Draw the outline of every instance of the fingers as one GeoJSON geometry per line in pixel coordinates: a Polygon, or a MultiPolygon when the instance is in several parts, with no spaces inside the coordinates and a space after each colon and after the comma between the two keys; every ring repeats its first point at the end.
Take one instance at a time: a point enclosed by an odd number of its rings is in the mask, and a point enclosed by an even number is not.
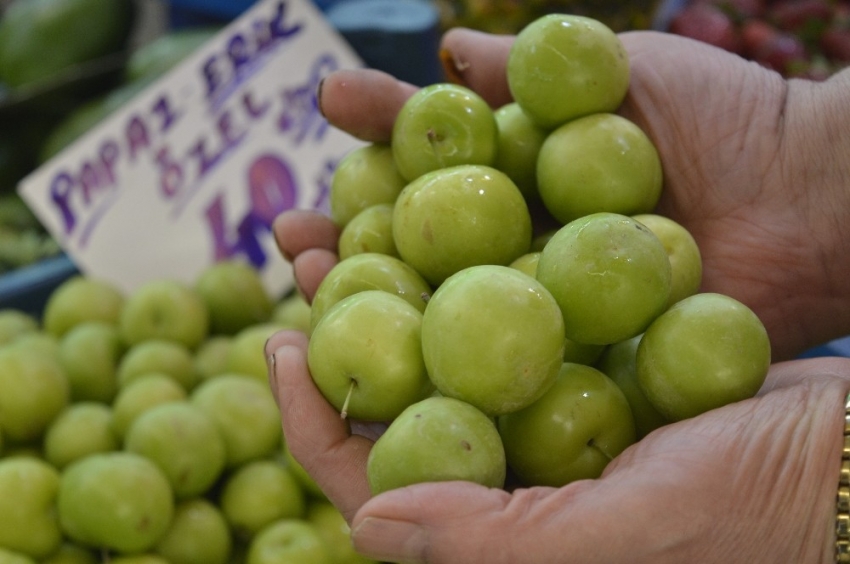
{"type": "Polygon", "coordinates": [[[285,259],[291,262],[301,253],[311,248],[321,248],[329,251],[336,252],[340,232],[338,227],[326,216],[317,211],[309,210],[290,210],[282,213],[276,217],[273,223],[273,231],[276,242],[285,259]]]}
{"type": "Polygon", "coordinates": [[[454,81],[469,87],[483,97],[493,108],[497,108],[511,101],[512,97],[509,91],[506,74],[506,64],[510,48],[515,37],[494,35],[463,28],[454,28],[444,34],[441,44],[441,58],[446,69],[446,74],[454,81]]]}
{"type": "Polygon", "coordinates": [[[339,260],[336,252],[339,235],[339,230],[329,218],[315,211],[301,210],[291,210],[280,215],[274,220],[273,231],[278,247],[285,258],[293,264],[295,278],[300,290],[308,302],[311,303],[321,281],[339,260]]]}
{"type": "Polygon", "coordinates": [[[386,73],[372,69],[339,70],[327,76],[322,83],[318,95],[318,102],[322,113],[330,124],[362,140],[369,142],[387,142],[390,138],[393,124],[400,109],[406,100],[417,90],[416,86],[398,80],[386,73]]]}
{"type": "Polygon", "coordinates": [[[307,366],[307,337],[296,331],[281,331],[273,336],[265,346],[269,358],[271,386],[280,407],[283,431],[288,449],[321,488],[328,498],[343,514],[349,522],[358,508],[371,496],[365,474],[366,462],[373,441],[359,435],[351,435],[348,423],[331,404],[327,402],[313,382],[307,366]]]}

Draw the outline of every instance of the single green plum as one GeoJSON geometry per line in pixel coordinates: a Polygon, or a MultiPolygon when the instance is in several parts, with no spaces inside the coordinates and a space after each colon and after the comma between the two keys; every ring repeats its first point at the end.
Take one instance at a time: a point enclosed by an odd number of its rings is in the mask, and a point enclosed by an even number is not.
{"type": "Polygon", "coordinates": [[[367,460],[367,478],[373,494],[423,482],[464,480],[495,488],[504,487],[506,468],[504,447],[492,419],[470,404],[453,398],[434,396],[413,404],[392,421],[386,431],[374,444],[367,460]]]}
{"type": "Polygon", "coordinates": [[[538,264],[537,278],[555,297],[563,313],[567,338],[579,343],[605,345],[628,339],[642,332],[664,309],[669,297],[671,282],[671,265],[662,243],[647,227],[627,216],[612,213],[600,212],[574,220],[560,229],[544,247],[538,264]]]}
{"type": "Polygon", "coordinates": [[[514,182],[527,200],[538,198],[536,164],[539,152],[548,134],[548,130],[537,126],[515,101],[498,108],[495,113],[498,130],[498,149],[494,167],[506,173],[514,182]]]}
{"type": "Polygon", "coordinates": [[[341,260],[360,253],[373,252],[399,257],[392,234],[393,204],[378,204],[365,209],[353,218],[341,231],[338,243],[338,253],[341,260]]]}
{"type": "Polygon", "coordinates": [[[613,113],[601,113],[575,119],[561,126],[549,134],[540,150],[536,165],[539,194],[545,206],[563,224],[592,213],[607,212],[631,215],[653,211],[661,195],[663,178],[661,162],[654,144],[638,126],[625,118],[613,113]]]}
{"type": "Polygon", "coordinates": [[[393,224],[393,235],[400,257],[424,277],[426,281],[435,286],[453,274],[466,267],[487,264],[506,265],[529,251],[532,235],[532,222],[528,207],[520,191],[507,175],[491,167],[478,165],[460,165],[427,173],[411,183],[403,190],[394,207],[393,224]]]}
{"type": "Polygon", "coordinates": [[[490,415],[496,415],[520,409],[538,399],[553,382],[561,366],[565,340],[562,314],[556,301],[540,282],[520,271],[506,266],[480,265],[462,270],[445,281],[433,295],[422,318],[422,349],[429,376],[442,395],[464,400],[490,415]]]}
{"type": "Polygon", "coordinates": [[[638,347],[636,361],[638,383],[652,405],[669,421],[679,421],[754,396],[764,383],[771,361],[771,348],[767,331],[758,316],[746,305],[731,297],[716,293],[698,293],[674,304],[648,327],[638,347]]]}
{"type": "Polygon", "coordinates": [[[493,110],[481,96],[464,86],[448,83],[436,83],[421,88],[408,99],[399,112],[393,125],[391,146],[396,166],[403,177],[409,182],[430,171],[466,164],[493,165],[497,155],[498,130],[493,110]]]}
{"type": "Polygon", "coordinates": [[[422,349],[422,332],[423,314],[402,298],[381,290],[370,290],[351,295],[338,302],[328,311],[313,330],[308,349],[307,360],[312,378],[323,395],[343,416],[361,420],[386,421],[393,419],[409,405],[430,395],[434,388],[426,370],[422,349]]]}
{"type": "Polygon", "coordinates": [[[621,104],[629,87],[630,75],[628,54],[618,36],[609,28],[598,20],[576,15],[556,13],[539,18],[525,27],[518,33],[509,53],[506,70],[509,87],[514,99],[539,126],[550,129],[581,116],[602,112],[614,112],[621,104]]]}
{"type": "Polygon", "coordinates": [[[501,416],[496,421],[505,448],[507,463],[523,484],[529,486],[541,485],[559,487],[580,479],[591,479],[599,477],[609,462],[636,441],[634,422],[628,402],[619,387],[599,370],[589,366],[573,363],[564,363],[555,382],[540,399],[522,410],[501,416]]]}
{"type": "Polygon", "coordinates": [[[353,149],[342,158],[335,169],[331,182],[329,201],[330,217],[338,227],[344,228],[350,220],[363,210],[376,204],[393,203],[407,182],[401,175],[397,169],[390,144],[373,143],[353,149]]]}

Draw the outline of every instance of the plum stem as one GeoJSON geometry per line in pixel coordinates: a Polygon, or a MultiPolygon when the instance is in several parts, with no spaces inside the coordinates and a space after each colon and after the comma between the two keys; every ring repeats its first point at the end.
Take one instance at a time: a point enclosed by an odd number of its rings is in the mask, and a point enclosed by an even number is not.
{"type": "Polygon", "coordinates": [[[341,409],[341,415],[340,413],[342,419],[346,419],[347,416],[348,406],[353,393],[355,387],[356,387],[357,383],[355,379],[351,379],[349,389],[341,409]]]}

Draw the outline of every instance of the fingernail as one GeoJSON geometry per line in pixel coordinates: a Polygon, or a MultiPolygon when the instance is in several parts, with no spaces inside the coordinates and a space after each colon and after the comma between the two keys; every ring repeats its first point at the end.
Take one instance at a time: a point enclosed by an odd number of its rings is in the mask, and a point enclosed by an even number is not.
{"type": "Polygon", "coordinates": [[[426,562],[426,558],[428,543],[428,535],[427,530],[412,523],[373,517],[367,517],[351,531],[351,537],[357,551],[367,557],[381,561],[398,562],[413,564],[426,562]]]}
{"type": "Polygon", "coordinates": [[[319,112],[322,116],[322,117],[326,117],[322,106],[322,93],[323,87],[325,80],[324,76],[319,82],[317,87],[316,94],[317,107],[319,112]]]}
{"type": "Polygon", "coordinates": [[[276,356],[274,352],[267,356],[268,375],[269,385],[276,403],[279,405],[278,391],[278,387],[276,375],[276,356]]]}
{"type": "Polygon", "coordinates": [[[465,85],[466,83],[462,73],[468,68],[468,64],[461,61],[455,58],[452,52],[447,49],[441,49],[439,52],[439,59],[442,65],[446,81],[460,85],[465,85]]]}

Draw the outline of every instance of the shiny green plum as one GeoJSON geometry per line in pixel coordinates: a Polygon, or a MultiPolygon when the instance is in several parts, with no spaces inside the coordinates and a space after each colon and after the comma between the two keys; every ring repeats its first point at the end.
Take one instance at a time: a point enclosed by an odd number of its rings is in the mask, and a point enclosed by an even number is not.
{"type": "Polygon", "coordinates": [[[497,430],[492,419],[470,404],[453,398],[434,396],[411,405],[390,424],[386,431],[374,444],[367,460],[367,476],[371,492],[375,494],[417,483],[460,480],[473,482],[489,487],[499,488],[504,486],[506,474],[505,452],[497,430]]]}
{"type": "Polygon", "coordinates": [[[524,409],[498,417],[498,428],[505,448],[507,463],[523,484],[559,487],[580,479],[590,479],[599,477],[609,462],[636,441],[634,422],[627,400],[617,385],[601,372],[593,367],[572,363],[564,363],[555,382],[540,399],[524,409]]]}

